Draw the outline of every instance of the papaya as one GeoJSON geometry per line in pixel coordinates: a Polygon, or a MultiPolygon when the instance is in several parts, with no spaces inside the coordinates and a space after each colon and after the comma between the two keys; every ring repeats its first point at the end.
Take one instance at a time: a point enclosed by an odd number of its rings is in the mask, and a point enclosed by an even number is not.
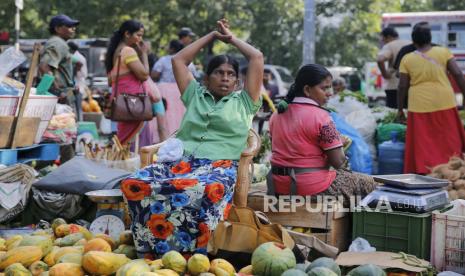
{"type": "Polygon", "coordinates": [[[102,233],[94,236],[94,238],[100,238],[106,241],[111,247],[111,249],[112,251],[116,249],[117,248],[117,244],[115,240],[108,235],[102,233]]]}
{"type": "Polygon", "coordinates": [[[5,251],[7,250],[6,241],[5,239],[1,238],[0,239],[0,251],[5,251]]]}
{"type": "Polygon", "coordinates": [[[144,272],[150,272],[150,268],[148,264],[143,260],[139,259],[135,260],[133,260],[125,264],[119,268],[116,274],[116,276],[125,276],[140,275],[144,272]]]}
{"type": "Polygon", "coordinates": [[[146,271],[145,274],[147,276],[178,276],[179,274],[173,270],[169,269],[162,269],[154,272],[148,272],[150,273],[149,275],[146,271]]]}
{"type": "Polygon", "coordinates": [[[85,253],[82,259],[82,265],[85,271],[91,274],[104,275],[109,275],[113,274],[117,272],[119,268],[130,261],[125,255],[121,254],[116,254],[111,252],[93,251],[85,253]]]}
{"type": "Polygon", "coordinates": [[[63,224],[67,224],[67,222],[62,218],[56,218],[52,221],[51,226],[52,229],[55,233],[55,230],[58,226],[63,224]]]}
{"type": "Polygon", "coordinates": [[[184,273],[185,269],[186,270],[187,263],[186,259],[178,252],[173,250],[166,253],[162,256],[162,260],[163,266],[164,268],[173,270],[180,274],[184,273]]]}
{"type": "Polygon", "coordinates": [[[53,246],[52,250],[43,258],[44,262],[50,267],[54,265],[55,263],[54,259],[57,252],[60,247],[57,246],[53,246]]]}
{"type": "Polygon", "coordinates": [[[132,231],[128,230],[126,230],[120,233],[119,241],[119,245],[120,244],[134,245],[134,244],[132,231]]]}
{"type": "Polygon", "coordinates": [[[58,259],[56,263],[73,263],[77,264],[82,265],[82,254],[80,253],[69,253],[64,255],[63,255],[58,259]]]}
{"type": "Polygon", "coordinates": [[[28,276],[32,275],[30,271],[24,267],[21,263],[14,263],[10,265],[5,269],[5,275],[8,276],[28,276]]]}
{"type": "Polygon", "coordinates": [[[50,269],[49,274],[51,276],[84,276],[84,272],[81,266],[77,264],[73,263],[60,263],[55,265],[50,269]]]}
{"type": "Polygon", "coordinates": [[[153,272],[157,270],[159,270],[163,268],[163,264],[162,259],[158,259],[156,260],[150,261],[146,259],[145,261],[147,262],[150,267],[151,271],[153,272]]]}
{"type": "Polygon", "coordinates": [[[125,254],[128,258],[132,259],[136,259],[137,257],[137,253],[135,247],[130,245],[122,244],[120,245],[119,245],[117,249],[113,251],[114,253],[121,254],[125,254]]]}
{"type": "Polygon", "coordinates": [[[54,230],[55,236],[58,238],[60,238],[70,234],[70,228],[69,224],[59,224],[54,230]]]}
{"type": "Polygon", "coordinates": [[[33,276],[38,276],[42,274],[42,272],[48,271],[49,269],[48,265],[42,261],[36,261],[29,266],[29,270],[30,270],[33,276]]]}
{"type": "Polygon", "coordinates": [[[202,254],[194,254],[194,255],[190,257],[187,264],[187,268],[190,274],[193,275],[199,275],[200,273],[207,272],[210,270],[210,262],[207,256],[206,256],[202,254]]]}
{"type": "Polygon", "coordinates": [[[60,224],[55,230],[55,236],[59,238],[61,238],[74,233],[83,233],[85,238],[88,240],[92,238],[92,235],[88,229],[82,226],[75,224],[60,224]]]}
{"type": "Polygon", "coordinates": [[[23,236],[23,238],[19,244],[18,246],[37,246],[41,247],[43,253],[43,257],[47,255],[51,250],[53,246],[53,244],[52,240],[50,236],[45,236],[39,235],[35,236],[25,235],[27,236],[23,236]]]}
{"type": "Polygon", "coordinates": [[[26,267],[30,266],[34,262],[40,260],[42,257],[42,249],[37,246],[20,246],[22,247],[17,247],[10,250],[4,255],[0,261],[0,270],[2,270],[14,263],[20,263],[26,267]]]}
{"type": "Polygon", "coordinates": [[[84,253],[86,253],[90,251],[96,251],[111,252],[111,246],[103,239],[99,238],[95,238],[93,239],[88,241],[84,246],[84,253]]]}
{"type": "Polygon", "coordinates": [[[7,246],[7,251],[8,251],[18,246],[21,241],[23,238],[23,236],[19,235],[14,235],[10,237],[5,241],[6,248],[7,246]]]}
{"type": "Polygon", "coordinates": [[[83,239],[81,239],[74,244],[74,246],[83,246],[88,243],[87,242],[87,241],[84,237],[83,239]]]}
{"type": "Polygon", "coordinates": [[[71,253],[81,254],[83,253],[83,249],[80,247],[71,246],[67,247],[62,247],[57,250],[54,256],[53,263],[54,264],[56,264],[60,258],[64,255],[71,253]]]}
{"type": "Polygon", "coordinates": [[[67,246],[71,246],[75,244],[78,241],[82,239],[84,239],[84,234],[79,232],[77,233],[70,234],[62,238],[55,240],[54,245],[56,245],[62,247],[67,246]]]}

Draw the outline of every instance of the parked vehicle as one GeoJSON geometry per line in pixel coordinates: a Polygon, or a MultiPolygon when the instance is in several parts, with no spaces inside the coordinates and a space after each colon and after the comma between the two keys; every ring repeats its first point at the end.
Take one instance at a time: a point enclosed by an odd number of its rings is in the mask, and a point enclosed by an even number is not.
{"type": "Polygon", "coordinates": [[[285,97],[290,87],[294,81],[294,78],[291,73],[287,68],[281,66],[275,65],[265,64],[263,69],[268,69],[271,71],[273,78],[271,82],[273,84],[277,86],[278,86],[279,92],[279,97],[285,97]]]}

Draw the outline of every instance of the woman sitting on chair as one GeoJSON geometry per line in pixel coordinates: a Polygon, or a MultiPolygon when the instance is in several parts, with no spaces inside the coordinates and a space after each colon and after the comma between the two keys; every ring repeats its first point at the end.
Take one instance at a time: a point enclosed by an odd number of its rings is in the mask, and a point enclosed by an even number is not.
{"type": "Polygon", "coordinates": [[[270,194],[283,195],[323,195],[336,196],[343,195],[346,206],[351,195],[365,195],[371,192],[376,184],[371,176],[350,172],[342,169],[346,162],[346,158],[343,149],[343,142],[328,111],[323,108],[332,92],[331,88],[332,76],[326,68],[317,64],[309,64],[302,67],[298,72],[294,83],[291,87],[285,100],[278,105],[278,113],[274,113],[270,120],[270,133],[272,141],[272,175],[268,182],[270,194]]]}
{"type": "Polygon", "coordinates": [[[121,188],[127,200],[132,220],[132,229],[137,250],[139,255],[152,254],[157,257],[170,250],[175,250],[183,254],[206,253],[206,247],[211,233],[216,227],[219,221],[227,217],[232,202],[238,164],[241,153],[244,149],[253,117],[261,105],[260,92],[263,70],[263,57],[261,52],[245,42],[236,38],[231,32],[227,20],[218,21],[218,31],[211,32],[188,46],[174,56],[172,62],[174,75],[182,95],[182,101],[187,109],[176,138],[181,140],[184,148],[184,154],[181,160],[173,162],[157,162],[143,169],[121,183],[121,188]],[[247,84],[243,91],[234,91],[238,85],[238,62],[226,55],[216,56],[209,62],[203,86],[195,80],[188,67],[198,52],[216,39],[235,46],[248,59],[250,69],[247,75],[247,84]]]}

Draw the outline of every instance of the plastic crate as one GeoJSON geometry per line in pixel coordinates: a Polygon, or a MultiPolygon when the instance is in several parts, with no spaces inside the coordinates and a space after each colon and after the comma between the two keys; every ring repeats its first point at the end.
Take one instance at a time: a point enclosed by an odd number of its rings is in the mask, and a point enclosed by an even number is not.
{"type": "Polygon", "coordinates": [[[11,149],[0,149],[0,164],[9,166],[18,163],[25,163],[34,160],[42,160],[49,161],[56,160],[60,153],[58,144],[40,144],[21,148],[11,149]]]}
{"type": "Polygon", "coordinates": [[[431,222],[431,213],[418,214],[403,212],[371,211],[357,207],[353,213],[353,230],[352,235],[353,239],[361,237],[367,240],[377,251],[400,252],[400,251],[411,254],[423,259],[429,260],[430,256],[431,222]]]}
{"type": "Polygon", "coordinates": [[[453,201],[450,206],[438,211],[434,211],[432,215],[432,229],[431,252],[431,262],[439,271],[453,271],[458,273],[465,274],[465,200],[458,199],[453,201]]]}

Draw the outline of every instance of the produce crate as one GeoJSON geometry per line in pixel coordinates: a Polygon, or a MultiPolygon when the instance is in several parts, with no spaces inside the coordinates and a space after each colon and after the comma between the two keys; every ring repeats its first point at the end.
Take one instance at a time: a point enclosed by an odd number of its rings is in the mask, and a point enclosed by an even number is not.
{"type": "Polygon", "coordinates": [[[347,212],[338,209],[335,203],[330,203],[326,206],[322,206],[321,203],[307,203],[303,206],[297,207],[293,210],[277,212],[271,210],[265,211],[265,192],[261,190],[251,190],[248,195],[247,206],[257,211],[264,212],[271,222],[280,224],[286,227],[297,227],[312,228],[311,235],[316,237],[322,241],[337,248],[341,251],[346,251],[350,242],[350,218],[347,212]]]}
{"type": "Polygon", "coordinates": [[[432,228],[431,251],[431,262],[439,271],[453,271],[461,274],[465,274],[465,200],[458,199],[452,202],[452,205],[440,210],[434,211],[432,215],[432,228]]]}
{"type": "Polygon", "coordinates": [[[353,223],[352,240],[358,237],[366,239],[377,251],[400,252],[400,251],[417,256],[419,258],[429,260],[430,256],[431,222],[431,213],[418,214],[403,212],[393,212],[373,211],[360,208],[356,208],[353,213],[353,223]]]}
{"type": "Polygon", "coordinates": [[[9,166],[18,163],[25,163],[34,160],[42,160],[49,161],[56,160],[59,155],[59,144],[41,144],[27,147],[12,149],[0,149],[0,164],[9,166]]]}

